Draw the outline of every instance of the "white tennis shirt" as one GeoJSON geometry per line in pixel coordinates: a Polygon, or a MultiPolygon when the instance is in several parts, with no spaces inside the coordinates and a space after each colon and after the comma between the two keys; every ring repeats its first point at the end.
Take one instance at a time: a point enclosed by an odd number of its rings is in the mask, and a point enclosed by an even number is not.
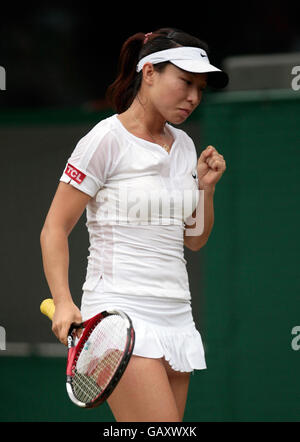
{"type": "Polygon", "coordinates": [[[169,154],[159,145],[142,139],[131,134],[114,114],[95,125],[77,144],[68,161],[60,180],[71,185],[92,197],[87,204],[86,213],[90,244],[86,277],[83,287],[84,291],[93,291],[102,276],[103,288],[106,294],[168,297],[186,300],[191,300],[189,282],[184,255],[184,240],[185,220],[190,217],[197,205],[199,198],[199,192],[197,184],[197,153],[192,139],[183,131],[166,124],[175,139],[169,154]]]}

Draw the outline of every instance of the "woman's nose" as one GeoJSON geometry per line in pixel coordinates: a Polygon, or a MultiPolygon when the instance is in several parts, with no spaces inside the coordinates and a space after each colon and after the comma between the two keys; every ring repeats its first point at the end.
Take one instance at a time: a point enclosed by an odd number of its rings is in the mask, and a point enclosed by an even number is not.
{"type": "Polygon", "coordinates": [[[197,106],[200,102],[202,97],[202,91],[199,91],[198,88],[193,88],[190,92],[188,96],[188,100],[193,106],[197,106]]]}

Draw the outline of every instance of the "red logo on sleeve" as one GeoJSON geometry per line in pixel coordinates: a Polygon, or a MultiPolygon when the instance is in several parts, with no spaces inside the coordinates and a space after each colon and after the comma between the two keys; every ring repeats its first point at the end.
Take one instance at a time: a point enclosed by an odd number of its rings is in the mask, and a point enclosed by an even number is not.
{"type": "Polygon", "coordinates": [[[83,172],[80,171],[69,163],[68,163],[65,171],[66,175],[68,175],[71,179],[75,181],[80,185],[86,176],[83,172]]]}

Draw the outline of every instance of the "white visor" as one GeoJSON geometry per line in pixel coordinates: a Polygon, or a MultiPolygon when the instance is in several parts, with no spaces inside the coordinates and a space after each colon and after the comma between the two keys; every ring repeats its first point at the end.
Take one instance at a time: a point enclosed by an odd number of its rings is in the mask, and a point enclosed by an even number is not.
{"type": "Polygon", "coordinates": [[[208,73],[208,85],[218,88],[224,88],[228,83],[228,75],[216,67],[210,64],[206,51],[200,48],[192,47],[177,47],[169,49],[155,52],[146,56],[139,61],[136,68],[137,73],[141,71],[145,63],[149,63],[156,64],[169,61],[170,62],[181,69],[193,73],[208,73]]]}

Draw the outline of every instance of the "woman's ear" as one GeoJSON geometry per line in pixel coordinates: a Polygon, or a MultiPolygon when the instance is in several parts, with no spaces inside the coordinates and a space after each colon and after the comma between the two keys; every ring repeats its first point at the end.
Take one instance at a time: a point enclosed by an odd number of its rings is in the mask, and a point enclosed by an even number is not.
{"type": "Polygon", "coordinates": [[[143,67],[143,79],[147,85],[148,84],[150,87],[153,83],[155,72],[154,68],[152,63],[146,63],[143,67]]]}

